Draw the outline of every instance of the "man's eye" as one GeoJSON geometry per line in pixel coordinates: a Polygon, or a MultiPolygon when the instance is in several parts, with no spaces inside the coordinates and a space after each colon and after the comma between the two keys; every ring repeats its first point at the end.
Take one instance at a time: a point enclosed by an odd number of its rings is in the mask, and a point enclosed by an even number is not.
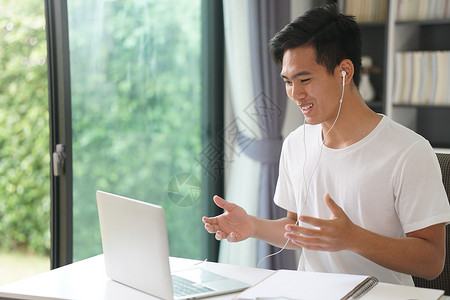
{"type": "Polygon", "coordinates": [[[285,80],[284,83],[287,85],[291,84],[293,82],[285,80]]]}
{"type": "Polygon", "coordinates": [[[309,81],[310,79],[311,78],[307,78],[305,79],[301,79],[301,82],[304,83],[309,81]]]}

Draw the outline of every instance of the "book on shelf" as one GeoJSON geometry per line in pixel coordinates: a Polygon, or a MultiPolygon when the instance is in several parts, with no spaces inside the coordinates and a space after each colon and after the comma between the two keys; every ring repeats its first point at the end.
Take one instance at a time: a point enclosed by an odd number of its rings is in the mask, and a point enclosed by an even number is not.
{"type": "Polygon", "coordinates": [[[393,103],[395,104],[399,104],[400,102],[403,83],[403,75],[404,73],[402,69],[403,67],[403,56],[401,53],[397,52],[396,54],[395,52],[394,65],[394,73],[393,94],[393,103]]]}
{"type": "MultiPolygon", "coordinates": [[[[449,105],[450,105],[450,85],[449,82],[446,86],[446,91],[445,96],[446,98],[445,103],[449,105]]],[[[447,75],[447,78],[449,78],[450,74],[450,53],[448,53],[447,60],[447,68],[449,75],[447,75]]]]}
{"type": "Polygon", "coordinates": [[[403,72],[402,76],[403,80],[401,88],[401,95],[398,103],[401,104],[410,104],[411,102],[411,88],[413,80],[413,57],[412,52],[405,52],[402,56],[402,67],[403,68],[398,71],[403,72]]]}
{"type": "MultiPolygon", "coordinates": [[[[420,104],[420,101],[419,96],[420,98],[419,89],[420,91],[422,77],[422,73],[420,73],[416,76],[412,75],[411,93],[409,99],[411,99],[411,104],[420,104]]],[[[411,52],[412,60],[412,69],[415,70],[421,70],[421,60],[422,56],[420,52],[411,52]]]]}
{"type": "Polygon", "coordinates": [[[419,103],[425,103],[430,99],[430,95],[432,78],[432,74],[431,53],[429,52],[423,52],[421,56],[421,63],[420,67],[422,71],[421,76],[421,83],[424,82],[420,86],[419,99],[419,103]]]}
{"type": "Polygon", "coordinates": [[[420,105],[450,105],[450,90],[448,78],[450,78],[450,51],[407,51],[405,52],[396,52],[394,60],[394,79],[392,95],[393,100],[393,104],[420,105]]]}
{"type": "Polygon", "coordinates": [[[387,12],[387,0],[346,0],[344,3],[344,13],[347,15],[351,15],[356,17],[356,21],[360,23],[380,22],[384,22],[386,20],[387,12]]]}
{"type": "Polygon", "coordinates": [[[446,19],[450,18],[450,0],[397,0],[397,21],[414,21],[433,20],[446,19]]]}
{"type": "Polygon", "coordinates": [[[446,101],[446,88],[448,84],[448,81],[447,58],[448,57],[447,52],[441,51],[437,52],[436,53],[437,69],[436,92],[434,99],[434,104],[439,105],[444,105],[446,101]]]}
{"type": "Polygon", "coordinates": [[[430,85],[430,94],[429,99],[425,99],[426,103],[430,104],[434,104],[435,102],[436,91],[437,79],[437,74],[438,76],[437,69],[437,57],[436,52],[431,52],[430,55],[430,59],[431,63],[430,64],[431,68],[431,72],[430,77],[431,78],[430,85]]]}

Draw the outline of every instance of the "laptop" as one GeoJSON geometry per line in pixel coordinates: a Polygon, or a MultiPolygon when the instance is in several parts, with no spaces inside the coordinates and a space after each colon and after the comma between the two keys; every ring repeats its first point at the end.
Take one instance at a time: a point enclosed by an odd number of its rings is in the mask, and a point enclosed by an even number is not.
{"type": "Polygon", "coordinates": [[[101,191],[96,192],[101,235],[107,276],[113,280],[151,295],[163,299],[195,299],[241,291],[249,287],[249,284],[205,270],[198,266],[171,274],[169,260],[169,250],[167,232],[163,207],[101,191]]]}

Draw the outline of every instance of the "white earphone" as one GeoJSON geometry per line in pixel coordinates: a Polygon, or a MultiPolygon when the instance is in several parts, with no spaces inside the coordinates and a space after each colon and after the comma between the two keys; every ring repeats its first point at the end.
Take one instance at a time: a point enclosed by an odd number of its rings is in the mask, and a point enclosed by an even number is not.
{"type": "Polygon", "coordinates": [[[342,103],[343,99],[344,91],[345,83],[346,71],[342,70],[341,72],[342,78],[342,94],[340,99],[340,103],[342,103]]]}

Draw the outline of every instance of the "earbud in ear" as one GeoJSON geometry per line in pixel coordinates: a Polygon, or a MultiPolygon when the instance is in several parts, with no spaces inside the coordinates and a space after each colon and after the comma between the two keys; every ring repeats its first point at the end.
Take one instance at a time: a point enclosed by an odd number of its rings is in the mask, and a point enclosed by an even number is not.
{"type": "Polygon", "coordinates": [[[342,104],[344,93],[345,83],[346,71],[342,70],[341,72],[342,78],[342,92],[340,100],[340,104],[342,104]]]}
{"type": "Polygon", "coordinates": [[[342,76],[342,84],[344,87],[345,83],[346,72],[342,70],[341,72],[342,76]]]}

